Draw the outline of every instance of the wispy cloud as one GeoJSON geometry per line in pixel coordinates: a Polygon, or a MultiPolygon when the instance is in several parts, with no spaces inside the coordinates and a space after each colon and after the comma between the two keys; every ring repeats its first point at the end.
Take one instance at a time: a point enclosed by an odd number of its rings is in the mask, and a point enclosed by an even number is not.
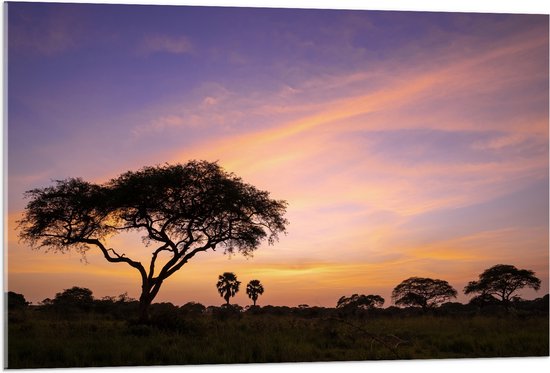
{"type": "Polygon", "coordinates": [[[150,35],[143,38],[139,47],[139,52],[146,54],[162,53],[179,54],[190,54],[193,50],[193,46],[189,38],[184,35],[176,36],[156,34],[157,35],[150,35]]]}
{"type": "Polygon", "coordinates": [[[8,38],[8,48],[13,51],[46,56],[53,56],[71,49],[78,46],[79,39],[82,35],[82,29],[79,14],[71,9],[60,9],[54,12],[35,13],[31,12],[26,12],[8,5],[10,14],[10,22],[8,38]]]}
{"type": "MultiPolygon", "coordinates": [[[[308,190],[306,199],[323,198],[315,192],[344,186],[343,198],[376,196],[375,203],[405,214],[418,213],[426,210],[479,202],[482,197],[494,198],[497,185],[502,189],[496,195],[508,192],[520,180],[533,180],[534,176],[544,177],[544,169],[547,163],[544,147],[528,159],[509,155],[495,159],[481,152],[476,160],[465,157],[472,147],[481,147],[475,135],[458,156],[445,162],[422,155],[411,158],[399,148],[392,149],[391,144],[386,144],[387,153],[380,154],[375,151],[370,134],[375,132],[411,130],[486,133],[491,130],[500,131],[486,141],[492,151],[503,136],[534,141],[534,146],[544,145],[546,129],[539,120],[527,122],[518,127],[517,120],[520,111],[508,120],[489,120],[482,126],[463,117],[461,110],[467,111],[469,102],[433,106],[433,111],[413,113],[411,120],[409,109],[420,105],[427,106],[430,101],[438,103],[443,90],[451,99],[490,85],[493,91],[506,91],[514,82],[499,78],[508,74],[512,65],[521,70],[520,52],[541,44],[539,40],[522,46],[508,46],[477,56],[478,64],[467,58],[422,75],[402,76],[389,86],[365,95],[334,99],[316,107],[311,114],[249,134],[208,140],[178,155],[175,159],[186,159],[198,156],[222,160],[227,167],[247,175],[276,175],[285,174],[286,192],[292,195],[297,183],[304,180],[289,179],[288,170],[301,169],[305,174],[328,175],[321,184],[317,181],[316,190],[308,190]],[[494,69],[491,79],[483,79],[484,73],[494,69]],[[501,59],[511,54],[513,58],[505,65],[501,59]],[[345,177],[351,178],[348,183],[342,182],[345,177]],[[473,73],[474,78],[464,82],[473,73]],[[361,178],[357,175],[374,175],[361,178]],[[503,180],[507,180],[508,186],[504,186],[503,180]]],[[[415,146],[423,145],[444,152],[439,143],[417,142],[415,146]]],[[[489,108],[498,97],[490,96],[486,104],[489,108]]],[[[355,73],[350,81],[357,81],[355,73]]]]}

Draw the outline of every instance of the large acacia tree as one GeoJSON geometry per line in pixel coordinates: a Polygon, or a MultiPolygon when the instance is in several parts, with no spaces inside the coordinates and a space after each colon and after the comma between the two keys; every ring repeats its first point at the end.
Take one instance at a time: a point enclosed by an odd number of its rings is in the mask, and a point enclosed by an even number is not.
{"type": "Polygon", "coordinates": [[[246,256],[252,254],[265,238],[272,245],[288,222],[284,217],[287,202],[271,199],[268,192],[259,190],[243,181],[232,173],[225,172],[218,164],[204,161],[191,161],[185,164],[155,166],[127,172],[103,184],[97,184],[74,178],[56,181],[54,185],[25,192],[29,200],[19,224],[20,238],[35,248],[43,248],[63,252],[73,249],[83,254],[88,250],[94,248],[100,251],[108,262],[125,263],[138,271],[141,279],[140,318],[144,321],[148,319],[148,308],[166,279],[176,272],[198,253],[222,247],[227,253],[239,252],[246,256]],[[150,263],[144,263],[130,258],[123,252],[123,248],[114,248],[107,245],[107,238],[122,232],[142,232],[145,247],[152,247],[150,263]],[[165,260],[158,260],[161,253],[165,260]]]}
{"type": "Polygon", "coordinates": [[[481,297],[495,297],[500,300],[503,305],[508,305],[511,299],[516,295],[518,290],[528,286],[536,291],[540,289],[541,280],[535,276],[534,271],[523,269],[519,269],[512,265],[499,264],[487,269],[479,275],[479,281],[470,281],[464,289],[464,294],[477,293],[481,297]]]}
{"type": "Polygon", "coordinates": [[[424,310],[436,307],[442,303],[456,297],[457,292],[447,281],[436,279],[417,277],[412,277],[403,281],[395,287],[392,293],[392,298],[395,304],[399,306],[419,306],[424,310]]]}

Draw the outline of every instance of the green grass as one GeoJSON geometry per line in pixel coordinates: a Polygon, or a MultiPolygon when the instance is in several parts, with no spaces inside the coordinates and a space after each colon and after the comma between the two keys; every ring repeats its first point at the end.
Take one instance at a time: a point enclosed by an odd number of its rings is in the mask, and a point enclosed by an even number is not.
{"type": "Polygon", "coordinates": [[[135,325],[103,315],[83,314],[67,318],[39,312],[27,311],[25,316],[12,317],[8,324],[8,368],[91,367],[113,366],[275,362],[453,358],[525,356],[549,356],[548,316],[536,316],[525,318],[510,315],[505,317],[487,316],[456,317],[450,316],[381,317],[363,320],[351,319],[343,321],[333,318],[302,318],[297,316],[255,315],[246,314],[239,318],[220,320],[207,315],[191,319],[179,319],[173,330],[162,330],[151,326],[135,325]],[[404,342],[392,349],[399,337],[404,342]]]}

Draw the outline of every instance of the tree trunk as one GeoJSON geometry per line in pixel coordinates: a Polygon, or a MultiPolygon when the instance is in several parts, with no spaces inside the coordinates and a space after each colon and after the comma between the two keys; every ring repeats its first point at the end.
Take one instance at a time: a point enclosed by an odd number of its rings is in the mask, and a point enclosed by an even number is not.
{"type": "Polygon", "coordinates": [[[152,302],[152,299],[149,288],[145,286],[142,286],[142,293],[139,300],[139,323],[144,323],[142,324],[148,323],[150,319],[149,314],[149,307],[152,302]]]}
{"type": "Polygon", "coordinates": [[[150,301],[145,300],[145,301],[140,298],[139,311],[139,323],[144,323],[142,324],[148,323],[150,319],[149,314],[149,307],[151,303],[150,301]]]}

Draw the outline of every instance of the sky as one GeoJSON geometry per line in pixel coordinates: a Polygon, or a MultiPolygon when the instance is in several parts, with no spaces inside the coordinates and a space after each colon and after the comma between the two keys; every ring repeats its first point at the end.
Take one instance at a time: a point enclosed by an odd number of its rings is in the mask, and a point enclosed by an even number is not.
{"type": "MultiPolygon", "coordinates": [[[[213,306],[224,303],[215,286],[219,273],[234,272],[243,285],[232,303],[251,304],[244,291],[247,282],[258,278],[266,289],[257,304],[333,306],[342,295],[379,293],[390,307],[392,288],[413,275],[447,280],[459,293],[457,301],[468,302],[461,290],[485,269],[500,263],[533,270],[542,281],[540,291],[519,291],[528,300],[547,294],[549,253],[548,178],[549,58],[548,15],[325,10],[163,6],[9,3],[7,13],[7,288],[36,303],[74,285],[90,288],[96,297],[126,293],[139,297],[140,275],[128,265],[107,263],[100,254],[90,249],[84,262],[78,252],[63,254],[33,250],[17,239],[17,223],[25,206],[24,190],[51,185],[52,181],[76,176],[100,184],[126,171],[164,163],[184,163],[194,158],[214,161],[275,198],[288,201],[288,233],[272,246],[263,243],[251,258],[224,255],[221,251],[201,253],[165,282],[156,299],[180,305],[192,300],[213,306]]],[[[152,249],[143,247],[138,236],[120,236],[108,242],[120,252],[147,258],[152,249]]]]}

